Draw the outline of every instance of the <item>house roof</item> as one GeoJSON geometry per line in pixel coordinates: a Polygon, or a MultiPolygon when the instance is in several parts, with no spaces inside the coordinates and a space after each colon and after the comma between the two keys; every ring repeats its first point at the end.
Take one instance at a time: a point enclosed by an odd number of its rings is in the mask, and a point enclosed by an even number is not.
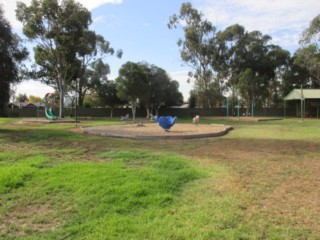
{"type": "Polygon", "coordinates": [[[29,102],[25,102],[23,108],[33,108],[38,107],[34,104],[29,102]]]}
{"type": "Polygon", "coordinates": [[[301,91],[303,94],[304,99],[320,99],[320,89],[293,89],[284,99],[285,101],[292,100],[301,100],[301,91]]]}
{"type": "Polygon", "coordinates": [[[25,105],[24,102],[13,102],[9,103],[9,106],[14,106],[18,108],[21,108],[25,105]]]}
{"type": "Polygon", "coordinates": [[[10,104],[9,102],[9,107],[13,107],[11,106],[18,108],[32,108],[42,107],[46,106],[42,103],[38,102],[34,103],[26,102],[11,102],[10,104]]]}

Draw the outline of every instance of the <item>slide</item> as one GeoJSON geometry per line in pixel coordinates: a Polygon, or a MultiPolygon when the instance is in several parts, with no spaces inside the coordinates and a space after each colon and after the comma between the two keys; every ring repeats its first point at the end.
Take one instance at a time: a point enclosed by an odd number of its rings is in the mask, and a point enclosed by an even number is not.
{"type": "Polygon", "coordinates": [[[53,99],[54,94],[52,93],[47,93],[45,96],[45,114],[48,119],[53,120],[57,119],[57,117],[54,113],[51,106],[50,108],[49,106],[50,101],[52,105],[53,102],[54,104],[54,97],[53,99]],[[49,99],[52,98],[51,100],[49,99]]]}
{"type": "Polygon", "coordinates": [[[45,114],[47,118],[53,120],[57,119],[57,116],[54,115],[51,108],[45,108],[45,114]]]}

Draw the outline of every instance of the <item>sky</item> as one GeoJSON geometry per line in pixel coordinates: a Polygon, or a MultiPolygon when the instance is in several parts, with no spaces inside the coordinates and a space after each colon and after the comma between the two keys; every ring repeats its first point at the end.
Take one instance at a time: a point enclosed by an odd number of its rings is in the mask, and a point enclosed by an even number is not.
{"type": "MultiPolygon", "coordinates": [[[[114,49],[122,49],[123,55],[120,60],[114,56],[109,56],[104,59],[111,66],[111,74],[107,77],[114,80],[118,75],[119,68],[128,61],[137,62],[144,61],[162,68],[166,70],[173,80],[177,80],[180,85],[179,89],[187,101],[190,91],[193,87],[193,83],[187,83],[189,67],[182,62],[177,44],[178,39],[183,37],[182,29],[168,29],[167,24],[172,14],[178,14],[181,4],[186,1],[178,0],[77,0],[91,11],[93,23],[90,28],[109,41],[114,49]]],[[[223,30],[228,26],[238,23],[243,26],[249,31],[257,30],[272,37],[272,42],[293,53],[299,46],[298,42],[301,34],[308,27],[311,20],[319,14],[320,6],[320,0],[202,0],[190,0],[191,4],[197,9],[203,13],[205,18],[212,22],[216,27],[218,31],[223,30]]],[[[53,92],[52,88],[35,81],[25,81],[16,86],[16,94],[25,94],[43,97],[48,92],[53,92]]],[[[4,6],[5,16],[11,23],[14,32],[25,38],[22,33],[22,26],[15,18],[16,0],[0,0],[0,3],[4,6]]],[[[20,0],[29,5],[31,0],[20,0]]]]}

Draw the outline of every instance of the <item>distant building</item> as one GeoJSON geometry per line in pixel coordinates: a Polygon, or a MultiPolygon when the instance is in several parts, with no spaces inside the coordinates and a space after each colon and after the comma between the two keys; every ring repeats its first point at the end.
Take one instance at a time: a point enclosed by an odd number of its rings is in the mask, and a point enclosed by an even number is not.
{"type": "Polygon", "coordinates": [[[34,103],[26,102],[12,102],[8,104],[8,108],[20,108],[18,109],[25,108],[43,108],[45,107],[44,103],[38,102],[34,103]]]}
{"type": "Polygon", "coordinates": [[[189,108],[189,104],[187,103],[179,106],[171,106],[167,108],[183,108],[184,109],[189,108]]]}

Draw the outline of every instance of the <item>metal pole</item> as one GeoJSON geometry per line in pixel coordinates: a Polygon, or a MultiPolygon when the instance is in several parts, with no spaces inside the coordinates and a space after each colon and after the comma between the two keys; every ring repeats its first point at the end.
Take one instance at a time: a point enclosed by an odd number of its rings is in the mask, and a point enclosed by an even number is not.
{"type": "Polygon", "coordinates": [[[238,113],[237,111],[238,116],[238,120],[240,120],[240,96],[238,96],[238,113]]]}
{"type": "Polygon", "coordinates": [[[303,122],[303,114],[304,116],[303,109],[303,92],[302,83],[301,85],[301,122],[303,122]]]}
{"type": "Polygon", "coordinates": [[[303,110],[305,116],[305,111],[306,107],[305,106],[306,102],[305,97],[303,101],[304,105],[303,103],[303,110]]]}
{"type": "Polygon", "coordinates": [[[77,93],[78,89],[78,81],[81,79],[77,78],[76,80],[76,84],[75,99],[75,114],[76,124],[78,120],[77,119],[78,115],[77,117],[78,114],[77,113],[77,105],[78,91],[77,93]]]}

